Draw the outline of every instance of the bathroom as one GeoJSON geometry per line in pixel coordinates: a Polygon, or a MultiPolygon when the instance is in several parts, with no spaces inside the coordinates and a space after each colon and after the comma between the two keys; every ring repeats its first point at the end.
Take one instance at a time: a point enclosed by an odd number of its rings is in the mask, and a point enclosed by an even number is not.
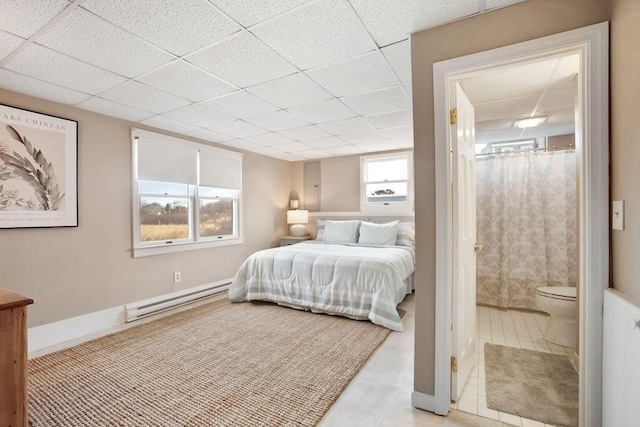
{"type": "Polygon", "coordinates": [[[459,83],[475,109],[476,148],[475,165],[476,207],[476,283],[478,360],[457,402],[452,403],[457,409],[521,426],[577,425],[578,337],[579,223],[575,125],[577,56],[568,55],[464,79],[459,83]],[[496,382],[515,375],[508,357],[517,358],[517,365],[536,365],[536,370],[524,374],[540,379],[541,383],[530,379],[522,386],[500,383],[504,390],[492,391],[496,382]],[[572,391],[558,399],[557,392],[568,388],[572,391]],[[506,354],[514,348],[527,350],[521,354],[506,354]],[[547,368],[545,362],[557,367],[561,361],[563,369],[547,368]],[[555,356],[565,359],[539,360],[555,356]]]}

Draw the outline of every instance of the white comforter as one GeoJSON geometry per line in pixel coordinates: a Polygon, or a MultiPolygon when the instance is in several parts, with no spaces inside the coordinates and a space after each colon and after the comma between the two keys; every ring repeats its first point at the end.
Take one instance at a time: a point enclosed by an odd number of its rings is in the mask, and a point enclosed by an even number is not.
{"type": "Polygon", "coordinates": [[[382,247],[304,242],[298,244],[256,252],[247,259],[238,271],[229,291],[230,301],[266,300],[289,306],[340,315],[358,319],[369,319],[374,323],[396,331],[403,331],[403,326],[396,307],[412,289],[415,264],[413,248],[398,246],[382,247]]]}

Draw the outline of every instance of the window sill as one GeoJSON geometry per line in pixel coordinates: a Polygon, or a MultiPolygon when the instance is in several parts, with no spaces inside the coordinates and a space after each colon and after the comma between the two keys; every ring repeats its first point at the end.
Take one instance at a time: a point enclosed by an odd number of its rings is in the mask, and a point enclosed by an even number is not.
{"type": "Polygon", "coordinates": [[[244,242],[242,237],[232,238],[211,241],[181,243],[177,243],[160,246],[150,246],[133,248],[133,257],[135,258],[158,255],[189,251],[203,249],[236,245],[243,244],[244,242]]]}

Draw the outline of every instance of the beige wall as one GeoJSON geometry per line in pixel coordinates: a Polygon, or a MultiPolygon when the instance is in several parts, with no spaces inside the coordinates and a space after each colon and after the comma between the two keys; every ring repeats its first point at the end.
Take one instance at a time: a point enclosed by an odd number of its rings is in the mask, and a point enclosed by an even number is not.
{"type": "Polygon", "coordinates": [[[435,314],[435,194],[433,79],[433,63],[553,34],[605,21],[609,15],[609,6],[607,0],[529,0],[522,3],[462,21],[414,34],[411,41],[412,53],[414,136],[414,152],[416,191],[416,231],[417,235],[416,250],[416,327],[415,350],[415,390],[430,395],[434,394],[435,314]]]}
{"type": "Polygon", "coordinates": [[[640,77],[640,0],[611,0],[611,26],[610,30],[611,60],[611,189],[612,200],[625,200],[625,231],[612,231],[612,279],[614,287],[640,305],[640,77]]]}
{"type": "Polygon", "coordinates": [[[0,270],[2,274],[1,286],[37,299],[29,309],[29,326],[35,326],[104,309],[177,290],[231,277],[248,255],[257,250],[278,244],[279,236],[286,234],[286,212],[291,182],[291,164],[287,162],[247,153],[243,160],[244,244],[240,245],[132,259],[131,255],[132,237],[131,152],[130,131],[132,123],[0,89],[0,103],[79,121],[78,155],[79,227],[42,229],[0,229],[0,270]],[[182,281],[178,284],[172,284],[172,271],[182,272],[182,281]]]}
{"type": "Polygon", "coordinates": [[[551,136],[547,138],[547,146],[554,148],[567,148],[575,146],[575,134],[569,134],[563,135],[551,136]]]}

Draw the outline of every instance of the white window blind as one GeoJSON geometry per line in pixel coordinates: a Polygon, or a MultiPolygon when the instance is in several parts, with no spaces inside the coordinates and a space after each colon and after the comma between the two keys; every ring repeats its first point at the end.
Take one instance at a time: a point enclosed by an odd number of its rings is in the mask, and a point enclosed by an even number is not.
{"type": "Polygon", "coordinates": [[[237,190],[241,189],[242,177],[242,158],[240,154],[225,152],[213,152],[200,150],[200,185],[203,186],[237,190]]]}
{"type": "Polygon", "coordinates": [[[197,184],[197,151],[192,149],[167,144],[142,137],[138,138],[138,179],[150,181],[154,181],[174,183],[181,183],[195,185],[197,184]]]}

